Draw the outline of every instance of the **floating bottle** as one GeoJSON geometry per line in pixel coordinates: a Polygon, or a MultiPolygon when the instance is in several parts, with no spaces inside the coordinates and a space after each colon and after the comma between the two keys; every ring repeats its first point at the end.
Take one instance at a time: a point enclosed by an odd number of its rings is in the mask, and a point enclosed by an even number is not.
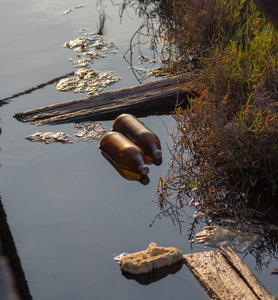
{"type": "Polygon", "coordinates": [[[122,167],[117,164],[111,159],[102,151],[102,154],[104,157],[114,168],[121,176],[127,180],[132,181],[137,181],[144,185],[145,185],[149,184],[150,180],[148,176],[146,175],[142,175],[137,172],[132,171],[122,167]]]}
{"type": "Polygon", "coordinates": [[[162,158],[161,146],[160,141],[156,134],[147,127],[134,116],[129,114],[122,114],[115,119],[112,130],[121,133],[135,144],[140,148],[141,148],[146,156],[146,161],[158,160],[162,158]]]}
{"type": "Polygon", "coordinates": [[[137,146],[125,137],[125,136],[118,132],[110,132],[105,134],[101,140],[100,145],[100,149],[113,161],[119,166],[131,171],[138,173],[142,175],[146,175],[149,173],[149,169],[145,161],[145,157],[143,151],[137,146]]]}

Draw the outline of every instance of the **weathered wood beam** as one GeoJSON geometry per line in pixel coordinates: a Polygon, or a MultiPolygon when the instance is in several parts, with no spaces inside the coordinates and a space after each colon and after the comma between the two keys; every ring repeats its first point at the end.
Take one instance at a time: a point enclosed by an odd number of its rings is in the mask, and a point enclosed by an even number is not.
{"type": "Polygon", "coordinates": [[[80,99],[47,106],[18,113],[14,117],[19,121],[32,123],[37,125],[52,124],[90,120],[94,121],[105,120],[109,120],[113,119],[122,113],[130,113],[136,115],[137,117],[150,115],[156,113],[161,114],[173,111],[176,105],[185,106],[188,104],[188,98],[194,98],[196,94],[193,89],[192,78],[190,75],[183,75],[178,78],[176,77],[167,78],[139,85],[129,88],[124,88],[119,90],[106,92],[80,99]]]}
{"type": "Polygon", "coordinates": [[[244,281],[253,292],[258,298],[259,299],[275,299],[258,280],[249,269],[233,251],[227,246],[221,246],[222,254],[225,258],[233,267],[236,272],[241,276],[244,281]]]}
{"type": "Polygon", "coordinates": [[[275,299],[251,272],[248,268],[232,250],[227,246],[221,246],[221,252],[217,250],[183,255],[186,264],[207,292],[211,299],[228,299],[269,300],[273,300],[275,299]]]}

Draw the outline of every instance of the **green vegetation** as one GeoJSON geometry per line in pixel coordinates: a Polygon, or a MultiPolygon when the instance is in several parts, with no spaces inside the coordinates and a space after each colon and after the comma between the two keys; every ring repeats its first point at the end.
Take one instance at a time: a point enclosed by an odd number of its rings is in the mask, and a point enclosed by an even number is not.
{"type": "Polygon", "coordinates": [[[177,110],[174,116],[177,121],[177,129],[173,136],[175,146],[172,152],[172,163],[168,176],[162,180],[158,189],[160,205],[173,190],[181,197],[185,194],[196,199],[206,205],[217,205],[218,209],[225,208],[227,203],[235,203],[240,210],[241,204],[255,195],[257,202],[268,194],[273,200],[278,191],[278,64],[277,56],[278,50],[278,34],[272,25],[256,7],[252,0],[163,0],[165,15],[166,37],[175,47],[172,51],[167,63],[168,68],[170,59],[175,73],[187,70],[201,70],[200,74],[195,76],[194,83],[199,94],[198,98],[192,100],[189,108],[185,110],[177,110]]]}

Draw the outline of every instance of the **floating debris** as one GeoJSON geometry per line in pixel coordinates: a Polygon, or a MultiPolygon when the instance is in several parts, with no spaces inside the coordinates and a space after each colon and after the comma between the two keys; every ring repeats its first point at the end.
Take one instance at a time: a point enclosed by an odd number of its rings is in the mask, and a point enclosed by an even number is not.
{"type": "Polygon", "coordinates": [[[119,262],[122,270],[129,273],[134,274],[145,274],[161,268],[163,267],[170,266],[181,261],[183,258],[182,252],[179,249],[172,247],[167,248],[163,247],[158,247],[156,243],[150,243],[149,247],[145,250],[138,252],[130,254],[122,254],[114,259],[119,262]]]}
{"type": "Polygon", "coordinates": [[[72,137],[67,134],[68,133],[60,132],[47,132],[43,133],[41,132],[37,132],[32,135],[27,136],[26,139],[31,140],[29,141],[35,142],[39,141],[40,142],[44,142],[47,144],[56,142],[67,143],[72,143],[72,137]]]}
{"type": "MultiPolygon", "coordinates": [[[[96,59],[103,58],[108,54],[117,52],[117,46],[112,42],[105,42],[103,36],[93,33],[85,33],[85,36],[66,42],[64,45],[65,48],[73,49],[78,58],[77,60],[70,58],[75,68],[76,67],[82,67],[75,74],[75,76],[66,78],[60,80],[56,86],[57,90],[64,91],[68,91],[79,92],[83,93],[94,94],[100,92],[104,88],[120,79],[119,77],[112,77],[111,71],[103,73],[97,72],[92,69],[87,67],[90,64],[96,59]]],[[[86,31],[83,27],[81,31],[86,31]]]]}
{"type": "Polygon", "coordinates": [[[219,247],[222,245],[228,245],[232,249],[237,252],[244,252],[252,246],[256,242],[263,236],[252,232],[245,232],[226,226],[206,226],[203,231],[196,234],[196,238],[198,242],[202,242],[209,246],[215,247],[219,247]]]}
{"type": "Polygon", "coordinates": [[[121,254],[115,257],[114,256],[114,260],[118,262],[119,264],[121,260],[121,259],[130,254],[131,253],[121,253],[121,254]]]}
{"type": "Polygon", "coordinates": [[[73,9],[77,9],[81,8],[85,6],[84,4],[76,6],[75,6],[71,8],[68,9],[62,13],[63,15],[67,14],[73,10],[73,9]]]}
{"type": "Polygon", "coordinates": [[[57,90],[64,91],[72,91],[75,93],[82,93],[87,92],[89,95],[99,93],[103,89],[109,85],[116,82],[121,79],[118,77],[113,77],[110,72],[101,73],[89,68],[85,68],[83,69],[79,69],[75,74],[75,76],[61,79],[56,86],[57,90]]]}
{"type": "Polygon", "coordinates": [[[68,9],[61,14],[69,14],[67,13],[71,12],[72,9],[70,8],[68,9]]]}
{"type": "Polygon", "coordinates": [[[85,36],[77,38],[77,39],[69,41],[64,44],[64,48],[67,48],[74,49],[74,51],[78,56],[82,55],[84,56],[88,56],[92,59],[105,57],[104,53],[105,54],[117,53],[117,48],[114,42],[108,42],[104,41],[103,35],[99,35],[93,32],[94,33],[85,33],[85,36]]]}
{"type": "Polygon", "coordinates": [[[158,68],[153,69],[149,71],[148,75],[150,76],[159,77],[164,76],[162,77],[166,76],[169,76],[169,72],[165,69],[167,68],[162,67],[158,67],[158,68]]]}
{"type": "Polygon", "coordinates": [[[74,127],[78,129],[78,131],[74,134],[75,138],[71,136],[64,132],[37,132],[33,134],[26,137],[26,139],[31,141],[34,142],[38,141],[40,142],[44,142],[47,144],[56,142],[67,143],[71,143],[75,142],[84,141],[99,140],[102,136],[105,133],[106,129],[102,124],[88,121],[88,122],[75,123],[74,127]]]}
{"type": "Polygon", "coordinates": [[[65,48],[69,48],[71,49],[77,47],[81,47],[81,46],[85,48],[86,45],[87,47],[87,45],[92,39],[84,37],[80,37],[78,38],[65,43],[63,47],[65,48]]]}
{"type": "Polygon", "coordinates": [[[80,140],[85,140],[87,141],[95,139],[99,140],[102,136],[105,133],[106,129],[103,125],[99,123],[87,122],[82,122],[80,123],[75,123],[74,127],[79,129],[77,133],[73,134],[78,138],[78,142],[80,140]]]}
{"type": "Polygon", "coordinates": [[[158,60],[156,59],[152,59],[146,56],[142,55],[141,55],[137,58],[140,60],[139,64],[141,64],[145,62],[151,63],[153,64],[158,63],[158,60]]]}

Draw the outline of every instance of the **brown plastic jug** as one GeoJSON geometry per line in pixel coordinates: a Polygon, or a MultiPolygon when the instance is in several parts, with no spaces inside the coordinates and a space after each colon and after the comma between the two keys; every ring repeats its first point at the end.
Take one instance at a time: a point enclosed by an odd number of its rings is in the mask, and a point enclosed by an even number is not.
{"type": "Polygon", "coordinates": [[[149,169],[145,162],[144,152],[137,146],[125,137],[125,136],[118,132],[110,132],[105,134],[101,140],[100,145],[100,149],[112,160],[118,165],[134,172],[142,175],[146,175],[149,173],[149,169]]]}
{"type": "Polygon", "coordinates": [[[143,150],[144,154],[147,156],[146,159],[149,160],[149,158],[154,159],[161,159],[162,157],[161,146],[160,141],[156,134],[147,127],[134,116],[129,114],[122,114],[116,118],[113,124],[112,130],[121,133],[143,150]]]}

